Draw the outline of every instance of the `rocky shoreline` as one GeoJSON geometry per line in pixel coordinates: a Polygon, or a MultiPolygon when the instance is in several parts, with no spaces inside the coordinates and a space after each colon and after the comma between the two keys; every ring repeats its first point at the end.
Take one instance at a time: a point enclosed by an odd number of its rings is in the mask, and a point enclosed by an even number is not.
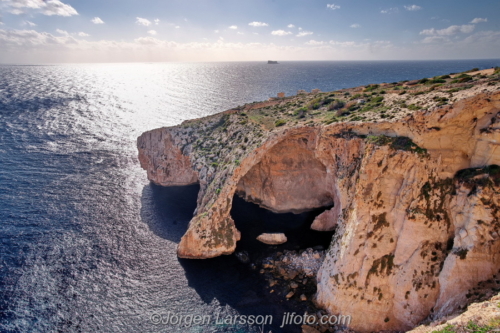
{"type": "Polygon", "coordinates": [[[255,260],[250,260],[248,253],[245,251],[235,253],[235,255],[242,263],[247,264],[250,269],[254,270],[258,270],[260,275],[266,282],[265,292],[274,295],[284,301],[289,302],[295,307],[300,315],[306,314],[312,317],[317,324],[307,325],[303,325],[302,330],[309,333],[322,332],[348,332],[348,330],[344,327],[320,323],[319,318],[328,315],[327,311],[318,307],[314,301],[314,296],[317,291],[317,273],[325,257],[326,251],[321,245],[314,248],[308,248],[300,250],[290,250],[278,251],[255,260]],[[305,312],[301,312],[305,305],[305,312]]]}

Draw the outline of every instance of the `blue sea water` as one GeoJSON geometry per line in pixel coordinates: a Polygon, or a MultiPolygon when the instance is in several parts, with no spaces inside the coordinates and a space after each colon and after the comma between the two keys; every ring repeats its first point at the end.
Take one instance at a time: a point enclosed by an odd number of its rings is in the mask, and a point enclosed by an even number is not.
{"type": "MultiPolygon", "coordinates": [[[[136,158],[136,138],[144,131],[215,113],[248,102],[263,100],[281,91],[291,96],[299,89],[328,91],[365,84],[424,78],[478,67],[482,69],[500,65],[500,60],[470,60],[466,61],[386,62],[284,62],[278,65],[262,63],[220,63],[114,64],[42,66],[0,66],[0,332],[260,332],[262,328],[255,325],[195,325],[190,328],[151,323],[151,315],[169,313],[202,315],[273,314],[279,327],[282,312],[288,310],[287,305],[260,292],[261,287],[233,256],[202,261],[178,260],[175,250],[195,207],[197,187],[166,189],[150,185],[136,158]]],[[[281,332],[276,325],[264,329],[281,332]]],[[[281,331],[288,332],[295,330],[291,327],[281,331]]]]}

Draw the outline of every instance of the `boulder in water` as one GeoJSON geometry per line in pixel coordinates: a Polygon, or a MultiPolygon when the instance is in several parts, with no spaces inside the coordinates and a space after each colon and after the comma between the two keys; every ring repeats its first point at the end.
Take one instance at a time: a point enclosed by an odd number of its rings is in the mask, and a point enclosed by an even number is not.
{"type": "Polygon", "coordinates": [[[281,233],[264,233],[260,235],[256,238],[261,242],[270,245],[279,245],[287,242],[287,238],[285,234],[281,233]]]}

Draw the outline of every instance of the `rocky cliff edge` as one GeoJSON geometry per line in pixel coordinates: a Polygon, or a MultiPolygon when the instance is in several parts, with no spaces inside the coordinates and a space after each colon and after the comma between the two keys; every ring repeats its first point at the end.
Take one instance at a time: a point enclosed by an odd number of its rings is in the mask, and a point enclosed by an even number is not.
{"type": "Polygon", "coordinates": [[[317,277],[316,303],[331,313],[353,316],[351,327],[357,331],[408,330],[427,318],[436,318],[452,313],[465,304],[472,289],[485,281],[500,278],[500,215],[499,211],[500,167],[500,72],[443,76],[418,81],[366,86],[326,93],[300,95],[268,102],[249,104],[205,118],[186,121],[179,126],[157,129],[144,133],[138,138],[139,160],[152,182],[164,186],[200,185],[196,212],[178,247],[178,256],[184,258],[209,258],[234,252],[240,234],[230,214],[234,194],[275,212],[301,212],[320,207],[333,207],[317,217],[312,227],[318,230],[336,230],[317,277]]]}

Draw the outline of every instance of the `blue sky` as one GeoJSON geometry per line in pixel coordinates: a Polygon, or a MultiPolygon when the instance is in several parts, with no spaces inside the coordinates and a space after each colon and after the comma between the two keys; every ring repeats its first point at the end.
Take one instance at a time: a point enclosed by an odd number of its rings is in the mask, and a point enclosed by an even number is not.
{"type": "Polygon", "coordinates": [[[247,1],[237,0],[84,0],[0,0],[0,63],[152,61],[259,61],[270,59],[287,60],[360,60],[500,58],[500,0],[427,0],[423,1],[383,0],[266,0],[247,1]]]}

